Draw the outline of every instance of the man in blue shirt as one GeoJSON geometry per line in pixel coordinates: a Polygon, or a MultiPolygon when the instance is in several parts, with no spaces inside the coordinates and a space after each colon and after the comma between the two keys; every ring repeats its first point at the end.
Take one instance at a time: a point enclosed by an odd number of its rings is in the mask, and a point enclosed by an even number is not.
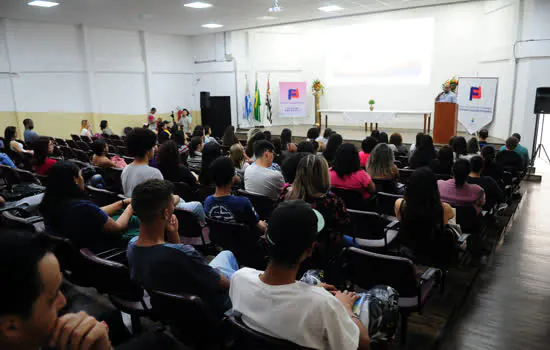
{"type": "Polygon", "coordinates": [[[435,102],[440,102],[457,103],[457,99],[455,93],[451,91],[451,88],[449,84],[444,85],[444,91],[442,92],[436,97],[435,102]]]}
{"type": "MultiPolygon", "coordinates": [[[[527,149],[519,143],[521,141],[521,137],[519,133],[515,133],[511,135],[518,140],[518,145],[517,146],[514,150],[515,152],[521,156],[523,163],[523,168],[527,167],[529,163],[529,153],[527,149]]],[[[502,146],[499,151],[504,151],[508,148],[506,146],[502,146]]]]}
{"type": "Polygon", "coordinates": [[[0,164],[4,165],[9,166],[15,169],[17,168],[11,159],[7,154],[3,153],[0,152],[0,164]]]}
{"type": "Polygon", "coordinates": [[[34,128],[34,124],[32,120],[28,118],[23,121],[23,123],[25,128],[24,135],[24,139],[25,143],[32,144],[32,142],[38,138],[39,136],[36,132],[32,131],[34,128]]]}

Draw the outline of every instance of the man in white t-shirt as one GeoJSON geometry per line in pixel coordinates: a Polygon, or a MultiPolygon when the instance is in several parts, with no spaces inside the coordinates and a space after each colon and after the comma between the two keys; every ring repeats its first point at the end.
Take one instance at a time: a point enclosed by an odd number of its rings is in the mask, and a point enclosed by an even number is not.
{"type": "Polygon", "coordinates": [[[282,202],[274,211],[270,217],[266,238],[270,260],[265,272],[248,268],[244,268],[236,272],[231,279],[230,296],[233,306],[233,310],[242,315],[243,322],[250,328],[273,337],[284,339],[304,347],[317,349],[342,350],[369,349],[368,331],[361,323],[358,317],[353,314],[352,306],[359,297],[353,293],[336,291],[334,287],[328,285],[312,286],[302,282],[296,281],[297,273],[302,262],[311,255],[316,235],[324,226],[323,217],[308,204],[301,200],[282,202]]]}
{"type": "Polygon", "coordinates": [[[244,176],[245,184],[245,191],[266,196],[277,201],[284,187],[284,179],[280,171],[270,169],[273,163],[274,157],[274,146],[269,141],[261,140],[254,143],[254,154],[256,159],[255,163],[246,168],[244,176]]]}

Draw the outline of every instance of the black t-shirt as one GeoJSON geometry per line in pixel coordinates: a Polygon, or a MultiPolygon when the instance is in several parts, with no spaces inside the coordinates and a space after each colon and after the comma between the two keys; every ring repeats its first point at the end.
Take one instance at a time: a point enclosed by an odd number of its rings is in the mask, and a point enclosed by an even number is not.
{"type": "Polygon", "coordinates": [[[486,176],[482,176],[478,178],[468,177],[467,182],[470,184],[474,184],[478,185],[484,189],[486,197],[486,203],[485,208],[488,209],[492,208],[495,204],[503,202],[505,201],[504,193],[501,189],[496,181],[492,177],[486,176]]]}
{"type": "MultiPolygon", "coordinates": [[[[496,156],[496,161],[505,168],[511,170],[516,173],[521,171],[523,168],[523,161],[520,155],[514,151],[505,150],[499,152],[496,156]]],[[[517,174],[512,173],[516,176],[517,174]]]]}
{"type": "Polygon", "coordinates": [[[481,175],[484,176],[488,176],[494,179],[499,185],[502,183],[503,175],[503,170],[504,172],[502,165],[497,163],[493,161],[489,162],[485,162],[485,165],[481,175]]]}
{"type": "Polygon", "coordinates": [[[196,182],[197,182],[195,177],[187,167],[181,165],[174,170],[169,171],[165,169],[160,169],[165,180],[173,182],[183,182],[189,185],[192,189],[196,189],[196,182]]]}

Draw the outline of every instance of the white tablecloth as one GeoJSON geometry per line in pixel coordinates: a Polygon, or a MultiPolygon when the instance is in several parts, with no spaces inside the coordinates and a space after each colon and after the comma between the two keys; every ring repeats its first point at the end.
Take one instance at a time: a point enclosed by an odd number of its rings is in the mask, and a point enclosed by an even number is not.
{"type": "Polygon", "coordinates": [[[400,116],[418,116],[431,115],[431,111],[390,111],[376,110],[372,111],[368,110],[336,110],[322,109],[318,111],[322,114],[339,114],[343,115],[343,119],[348,122],[367,122],[378,123],[383,124],[390,123],[400,116]]]}

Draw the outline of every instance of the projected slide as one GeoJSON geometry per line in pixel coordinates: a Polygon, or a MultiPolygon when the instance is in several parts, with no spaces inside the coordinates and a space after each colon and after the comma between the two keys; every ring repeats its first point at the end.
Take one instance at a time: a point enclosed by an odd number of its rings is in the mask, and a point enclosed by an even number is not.
{"type": "Polygon", "coordinates": [[[326,62],[327,84],[332,85],[394,84],[423,85],[428,84],[430,80],[430,75],[433,39],[434,22],[433,18],[421,18],[419,19],[384,21],[338,27],[327,30],[326,62]]]}

